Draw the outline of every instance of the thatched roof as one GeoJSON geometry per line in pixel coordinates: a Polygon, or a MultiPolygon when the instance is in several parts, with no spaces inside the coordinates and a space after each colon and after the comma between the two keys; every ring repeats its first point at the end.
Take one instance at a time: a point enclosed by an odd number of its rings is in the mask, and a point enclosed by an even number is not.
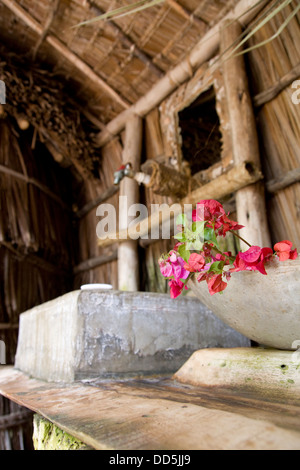
{"type": "Polygon", "coordinates": [[[180,1],[168,0],[141,12],[113,20],[99,22],[77,28],[71,28],[79,23],[112,9],[132,3],[130,0],[38,0],[3,0],[0,5],[0,35],[2,42],[22,55],[29,63],[33,60],[61,76],[67,81],[77,100],[88,108],[98,121],[98,126],[104,125],[148,92],[158,80],[180,62],[213,25],[219,22],[237,2],[237,0],[184,0],[180,1]]]}

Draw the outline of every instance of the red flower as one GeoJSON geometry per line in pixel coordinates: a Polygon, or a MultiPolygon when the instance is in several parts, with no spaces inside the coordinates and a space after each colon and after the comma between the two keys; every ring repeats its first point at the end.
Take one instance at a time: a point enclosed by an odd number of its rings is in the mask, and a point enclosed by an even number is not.
{"type": "Polygon", "coordinates": [[[215,219],[224,214],[225,216],[225,212],[222,205],[217,201],[212,199],[208,199],[210,200],[201,200],[198,204],[197,202],[196,210],[193,210],[192,217],[194,222],[195,221],[211,221],[215,219]]]}
{"type": "Polygon", "coordinates": [[[236,272],[246,270],[252,271],[257,270],[263,274],[267,276],[264,265],[267,260],[274,254],[271,248],[261,248],[257,246],[252,246],[245,252],[239,252],[234,262],[235,267],[230,270],[232,272],[236,272]]]}
{"type": "Polygon", "coordinates": [[[290,259],[294,260],[298,257],[297,249],[291,250],[292,246],[292,242],[288,240],[284,240],[274,245],[274,250],[276,254],[279,258],[279,261],[284,261],[290,259]]]}
{"type": "Polygon", "coordinates": [[[209,279],[207,281],[209,291],[211,295],[214,295],[216,293],[224,291],[227,286],[227,283],[222,280],[222,274],[217,274],[215,275],[214,275],[209,279]]]}
{"type": "Polygon", "coordinates": [[[204,267],[205,263],[205,258],[201,255],[196,253],[192,253],[189,258],[188,263],[185,263],[184,268],[185,269],[190,272],[195,272],[199,271],[204,267]]]}
{"type": "Polygon", "coordinates": [[[225,212],[223,206],[219,202],[215,200],[210,199],[208,200],[203,200],[197,203],[196,210],[193,211],[192,215],[193,221],[209,221],[209,226],[213,226],[218,233],[218,235],[221,235],[225,237],[226,232],[230,230],[238,230],[244,227],[243,226],[234,221],[230,220],[228,216],[225,212]]]}
{"type": "Polygon", "coordinates": [[[174,299],[180,295],[183,289],[184,285],[182,281],[174,279],[172,279],[169,281],[170,291],[170,297],[174,299]]]}
{"type": "Polygon", "coordinates": [[[218,230],[218,235],[221,236],[225,237],[226,233],[230,230],[232,230],[236,231],[241,229],[245,226],[241,225],[240,225],[236,222],[229,219],[227,215],[226,214],[221,216],[217,219],[215,226],[215,229],[218,230]]]}

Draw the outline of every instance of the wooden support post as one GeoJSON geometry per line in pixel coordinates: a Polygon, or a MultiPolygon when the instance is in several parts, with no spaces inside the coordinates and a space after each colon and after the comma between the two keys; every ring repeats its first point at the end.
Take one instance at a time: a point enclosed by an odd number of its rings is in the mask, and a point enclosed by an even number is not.
{"type": "MultiPolygon", "coordinates": [[[[128,291],[139,291],[139,269],[138,240],[127,240],[119,244],[118,251],[118,286],[119,290],[128,291]]],[[[142,130],[142,119],[136,115],[132,115],[128,121],[126,127],[125,141],[123,155],[123,163],[125,164],[130,162],[134,171],[139,171],[141,158],[142,130]]],[[[133,179],[125,177],[120,184],[119,225],[119,230],[127,230],[130,221],[128,215],[128,209],[134,204],[139,203],[139,187],[137,182],[133,179]]]]}
{"type": "MultiPolygon", "coordinates": [[[[228,53],[224,53],[223,70],[226,94],[228,103],[229,115],[232,139],[232,148],[235,166],[247,161],[253,161],[260,168],[260,162],[259,149],[256,126],[249,90],[247,77],[243,55],[228,57],[228,53]]],[[[271,245],[265,205],[264,188],[262,181],[236,191],[237,221],[246,227],[242,229],[242,235],[250,244],[267,247],[271,245]]],[[[242,32],[241,25],[236,21],[231,23],[227,21],[220,32],[221,38],[221,52],[229,51],[229,56],[231,47],[240,36],[242,32]]],[[[248,245],[242,244],[241,248],[245,249],[248,245]]]]}

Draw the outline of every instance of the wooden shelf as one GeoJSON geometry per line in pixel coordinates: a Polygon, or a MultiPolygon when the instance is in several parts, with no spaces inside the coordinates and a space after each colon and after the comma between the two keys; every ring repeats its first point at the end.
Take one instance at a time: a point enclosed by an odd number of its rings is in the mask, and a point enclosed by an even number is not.
{"type": "Polygon", "coordinates": [[[79,382],[68,385],[49,383],[30,378],[10,366],[0,367],[0,393],[11,400],[39,414],[82,442],[96,450],[255,450],[300,450],[300,402],[290,400],[274,401],[249,393],[243,393],[219,387],[208,388],[180,384],[170,377],[154,377],[146,379],[115,381],[96,380],[92,382],[79,382]]]}

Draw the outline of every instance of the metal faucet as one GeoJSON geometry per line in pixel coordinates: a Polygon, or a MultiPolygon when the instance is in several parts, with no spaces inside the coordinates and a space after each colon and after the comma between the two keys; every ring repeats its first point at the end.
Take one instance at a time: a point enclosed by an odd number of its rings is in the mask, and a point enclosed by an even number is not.
{"type": "Polygon", "coordinates": [[[134,178],[135,174],[133,170],[132,171],[132,167],[131,163],[127,163],[126,165],[122,165],[114,174],[114,185],[116,185],[120,184],[120,183],[125,176],[127,176],[131,178],[134,178]]]}
{"type": "Polygon", "coordinates": [[[137,172],[133,171],[131,162],[121,166],[114,174],[114,185],[119,185],[122,180],[124,177],[128,177],[135,180],[139,185],[141,184],[145,184],[145,185],[149,184],[151,177],[151,176],[145,173],[141,172],[137,172]]]}

